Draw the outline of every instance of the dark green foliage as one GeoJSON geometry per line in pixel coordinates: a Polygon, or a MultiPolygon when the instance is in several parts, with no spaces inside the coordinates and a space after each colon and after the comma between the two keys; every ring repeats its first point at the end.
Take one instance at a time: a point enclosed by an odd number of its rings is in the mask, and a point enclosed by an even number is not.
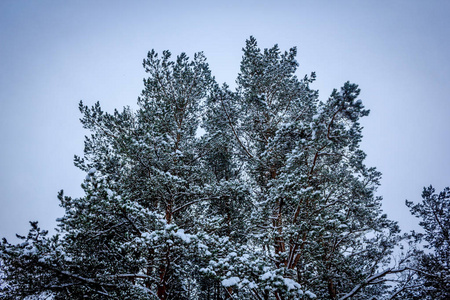
{"type": "Polygon", "coordinates": [[[327,101],[319,101],[318,92],[310,87],[316,77],[314,73],[299,80],[295,74],[298,66],[295,47],[283,53],[277,46],[261,51],[253,37],[246,42],[236,92],[215,83],[202,52],[194,55],[192,61],[183,53],[172,61],[170,52],[164,51],[161,57],[152,50],[142,64],[148,74],[136,113],[128,108],[110,113],[103,112],[98,102],[92,108],[80,103],[82,125],[92,133],[86,138],[84,156],[75,158],[75,165],[88,174],[82,185],[86,196],[75,199],[58,195],[66,214],[59,220],[59,235],[49,238],[34,224],[24,245],[11,245],[5,240],[1,245],[1,258],[5,264],[5,298],[51,295],[56,299],[226,299],[331,299],[348,298],[361,299],[380,298],[388,294],[385,276],[400,271],[388,267],[393,249],[400,239],[398,226],[381,213],[381,198],[374,196],[380,177],[379,172],[364,165],[365,154],[358,148],[362,135],[359,119],[369,114],[358,98],[360,91],[357,85],[346,82],[340,90],[334,90],[327,101]],[[199,125],[206,133],[198,137],[199,125]]]}
{"type": "Polygon", "coordinates": [[[450,198],[450,190],[448,187],[438,194],[436,193],[434,187],[424,188],[422,195],[422,202],[415,204],[411,201],[406,201],[406,205],[410,208],[412,214],[421,219],[420,226],[424,229],[425,233],[413,233],[416,239],[423,240],[428,244],[424,245],[426,250],[416,250],[415,255],[415,262],[411,267],[416,273],[417,278],[413,281],[414,287],[404,292],[404,294],[412,299],[450,299],[450,198]]]}

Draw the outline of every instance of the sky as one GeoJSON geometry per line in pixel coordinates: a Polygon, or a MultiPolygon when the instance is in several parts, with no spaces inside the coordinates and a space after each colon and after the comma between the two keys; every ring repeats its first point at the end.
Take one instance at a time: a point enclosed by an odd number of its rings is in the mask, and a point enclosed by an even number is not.
{"type": "Polygon", "coordinates": [[[299,78],[316,71],[317,81],[311,86],[319,90],[320,100],[326,100],[333,88],[339,88],[346,80],[359,84],[363,103],[372,113],[360,122],[364,125],[362,147],[367,154],[366,165],[376,167],[384,174],[377,195],[383,196],[383,208],[390,218],[397,221],[403,231],[418,229],[418,220],[411,216],[404,200],[420,201],[422,188],[431,184],[439,191],[450,184],[450,127],[448,115],[450,111],[450,17],[450,1],[377,0],[359,1],[263,1],[110,1],[50,1],[0,0],[0,236],[15,242],[15,233],[27,234],[30,220],[37,220],[43,229],[52,230],[56,225],[55,219],[63,215],[56,196],[62,188],[68,196],[78,197],[83,195],[80,185],[86,175],[73,166],[73,155],[83,155],[83,136],[90,134],[80,125],[79,100],[90,105],[98,101],[107,112],[127,105],[134,108],[143,86],[142,79],[146,76],[141,62],[151,48],[159,52],[168,49],[175,55],[185,52],[192,57],[195,52],[203,51],[218,82],[234,86],[246,38],[254,35],[262,49],[278,44],[282,51],[294,46],[298,48],[299,78]]]}

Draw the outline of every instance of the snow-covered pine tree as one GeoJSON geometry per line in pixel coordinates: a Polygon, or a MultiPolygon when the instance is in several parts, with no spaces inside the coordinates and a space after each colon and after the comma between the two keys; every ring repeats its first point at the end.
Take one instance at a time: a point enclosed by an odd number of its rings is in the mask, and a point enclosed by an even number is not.
{"type": "Polygon", "coordinates": [[[381,297],[386,288],[380,278],[384,274],[395,272],[386,266],[389,262],[389,255],[399,238],[397,225],[380,212],[381,198],[375,197],[374,192],[379,183],[380,173],[373,168],[367,168],[363,162],[365,155],[359,148],[361,129],[358,119],[368,114],[358,97],[359,89],[355,84],[345,83],[340,91],[334,90],[327,102],[318,102],[318,92],[309,88],[315,77],[314,73],[299,80],[295,75],[298,64],[295,59],[296,49],[281,53],[277,46],[260,51],[254,38],[250,38],[246,45],[239,75],[237,93],[232,97],[223,97],[226,91],[213,95],[222,108],[222,113],[228,122],[220,122],[226,127],[220,131],[228,138],[232,134],[239,152],[235,157],[243,167],[243,177],[251,188],[252,211],[248,216],[246,233],[248,241],[241,257],[222,257],[223,262],[233,261],[229,268],[225,263],[211,262],[211,268],[215,275],[225,264],[223,283],[232,288],[239,299],[252,296],[258,299],[294,299],[312,296],[329,299],[381,297]],[[248,265],[235,269],[239,261],[244,261],[248,265]]]}
{"type": "Polygon", "coordinates": [[[144,82],[145,87],[138,101],[139,108],[135,113],[128,108],[110,114],[103,111],[98,103],[91,108],[80,103],[82,125],[93,133],[86,138],[84,157],[75,157],[75,165],[87,173],[83,186],[86,196],[76,199],[58,194],[66,215],[59,219],[59,234],[49,238],[33,221],[31,231],[21,244],[13,245],[4,240],[0,246],[0,255],[5,264],[5,286],[1,298],[9,299],[50,295],[55,299],[240,299],[358,299],[381,298],[387,291],[383,277],[398,270],[383,269],[389,261],[389,254],[399,238],[397,225],[380,212],[380,198],[373,196],[381,174],[363,164],[365,155],[359,148],[361,129],[358,119],[368,114],[358,97],[360,89],[354,84],[346,83],[325,102],[318,101],[318,92],[310,88],[316,74],[299,79],[295,75],[298,66],[295,48],[283,53],[275,46],[261,52],[252,36],[245,46],[236,91],[230,91],[227,85],[219,86],[211,75],[203,54],[196,54],[191,61],[184,53],[173,61],[168,50],[160,56],[152,50],[144,61],[144,67],[149,76],[144,82]],[[201,121],[205,132],[201,138],[196,135],[201,121]]]}
{"type": "Polygon", "coordinates": [[[416,249],[414,253],[414,258],[410,269],[414,275],[409,278],[398,292],[398,299],[437,299],[442,300],[450,298],[450,188],[446,187],[442,192],[436,193],[434,187],[430,186],[424,188],[422,194],[422,201],[416,204],[411,201],[406,201],[406,205],[409,207],[412,214],[421,220],[419,224],[424,230],[424,233],[413,232],[413,237],[418,241],[425,240],[424,249],[416,249]]]}
{"type": "Polygon", "coordinates": [[[8,279],[19,278],[10,284],[11,295],[37,295],[47,290],[59,299],[96,298],[139,299],[194,299],[196,290],[190,281],[195,268],[195,256],[207,251],[190,232],[196,232],[197,216],[193,206],[208,200],[209,191],[206,185],[208,178],[203,171],[200,151],[196,132],[200,118],[200,101],[206,97],[212,79],[204,57],[201,53],[195,55],[192,61],[183,53],[172,62],[169,51],[165,51],[161,58],[152,50],[144,61],[145,70],[149,73],[149,78],[145,80],[145,88],[139,100],[140,109],[135,113],[128,108],[110,114],[103,112],[98,102],[92,109],[80,103],[83,126],[92,131],[92,136],[86,137],[84,157],[75,157],[75,164],[87,173],[86,179],[82,186],[87,196],[77,199],[66,197],[60,192],[59,198],[67,213],[59,220],[59,235],[50,241],[37,231],[37,225],[33,223],[33,230],[23,245],[11,245],[4,240],[2,244],[2,256],[8,265],[7,271],[8,279]],[[50,279],[34,281],[32,286],[24,289],[24,284],[30,281],[34,273],[43,273],[50,279]]]}

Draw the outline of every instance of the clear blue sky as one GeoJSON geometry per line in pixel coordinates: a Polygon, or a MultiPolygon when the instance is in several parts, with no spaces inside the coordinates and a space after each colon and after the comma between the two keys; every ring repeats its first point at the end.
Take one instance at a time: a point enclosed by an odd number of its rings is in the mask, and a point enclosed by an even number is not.
{"type": "Polygon", "coordinates": [[[14,234],[28,232],[28,220],[39,220],[43,228],[52,229],[56,224],[55,219],[63,214],[56,197],[57,191],[64,189],[68,195],[81,196],[80,185],[85,175],[73,166],[73,154],[82,155],[84,131],[81,126],[77,106],[80,99],[90,105],[99,100],[107,111],[127,105],[135,107],[145,75],[140,62],[152,47],[158,51],[169,49],[172,53],[204,51],[218,81],[233,84],[239,70],[241,51],[246,39],[252,34],[257,38],[261,47],[270,47],[277,42],[282,49],[298,46],[299,77],[316,70],[318,79],[314,85],[320,92],[321,99],[325,100],[333,88],[338,88],[347,80],[358,83],[362,89],[361,98],[371,113],[363,122],[364,128],[363,148],[368,155],[367,164],[378,168],[383,174],[382,185],[378,192],[384,199],[384,208],[391,218],[399,221],[403,230],[414,229],[417,223],[404,205],[404,199],[419,201],[423,185],[434,184],[439,190],[450,184],[450,96],[450,17],[450,1],[220,1],[49,1],[1,0],[0,8],[0,236],[13,240],[14,234]]]}

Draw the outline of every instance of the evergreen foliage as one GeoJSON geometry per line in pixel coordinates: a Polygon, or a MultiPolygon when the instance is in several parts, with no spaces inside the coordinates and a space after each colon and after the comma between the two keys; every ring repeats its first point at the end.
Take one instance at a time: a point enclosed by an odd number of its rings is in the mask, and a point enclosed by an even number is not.
{"type": "Polygon", "coordinates": [[[419,224],[424,229],[424,233],[419,233],[413,232],[413,235],[418,241],[425,240],[424,250],[416,250],[414,254],[415,259],[411,269],[415,272],[415,276],[411,278],[407,284],[412,288],[403,290],[400,296],[410,299],[450,299],[450,194],[450,190],[447,186],[441,193],[435,193],[435,189],[431,186],[423,189],[422,198],[422,202],[415,204],[411,201],[406,201],[406,205],[410,208],[412,214],[421,220],[419,224]]]}
{"type": "Polygon", "coordinates": [[[398,225],[381,212],[381,198],[375,196],[381,173],[364,165],[365,153],[358,148],[362,137],[359,119],[369,113],[358,98],[360,91],[357,85],[347,82],[325,101],[319,101],[318,92],[310,87],[316,77],[314,73],[301,79],[295,75],[298,66],[295,47],[283,53],[277,46],[262,50],[258,48],[256,40],[252,36],[245,44],[236,91],[216,83],[202,53],[196,53],[191,61],[184,52],[173,61],[168,50],[160,55],[151,50],[142,64],[148,74],[136,113],[128,108],[110,114],[103,111],[97,102],[92,108],[80,103],[82,125],[92,133],[86,137],[84,157],[75,157],[75,165],[88,174],[82,185],[86,196],[74,199],[60,192],[58,198],[66,213],[58,221],[58,233],[50,238],[34,221],[30,233],[22,237],[23,243],[14,246],[4,239],[0,246],[0,258],[4,261],[5,283],[1,299],[50,296],[56,299],[323,299],[381,299],[390,293],[385,276],[402,270],[391,266],[390,256],[400,238],[398,225]],[[197,135],[200,125],[206,133],[197,135]]]}

